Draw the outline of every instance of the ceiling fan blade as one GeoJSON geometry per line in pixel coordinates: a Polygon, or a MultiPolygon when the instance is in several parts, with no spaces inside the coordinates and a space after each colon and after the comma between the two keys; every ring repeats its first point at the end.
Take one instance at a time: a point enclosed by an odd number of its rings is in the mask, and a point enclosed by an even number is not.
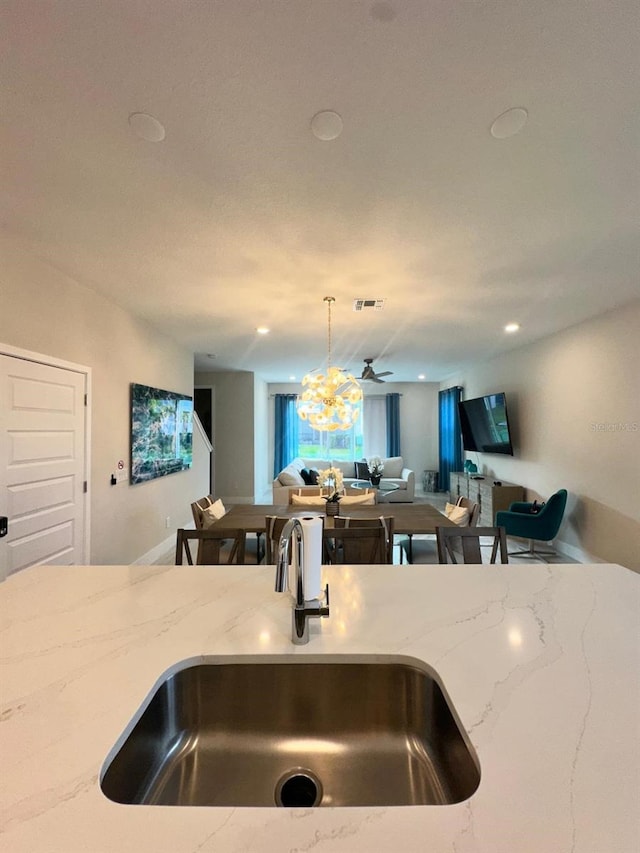
{"type": "Polygon", "coordinates": [[[374,374],[378,377],[381,377],[390,375],[394,375],[392,371],[385,371],[383,372],[378,373],[374,374]]]}
{"type": "Polygon", "coordinates": [[[375,374],[371,377],[371,380],[375,382],[380,384],[384,384],[385,380],[379,378],[379,375],[375,374]]]}

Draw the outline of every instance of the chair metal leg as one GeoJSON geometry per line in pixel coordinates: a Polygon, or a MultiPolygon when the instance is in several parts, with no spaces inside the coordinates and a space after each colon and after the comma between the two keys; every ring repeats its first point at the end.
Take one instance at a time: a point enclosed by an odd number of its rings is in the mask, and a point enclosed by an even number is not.
{"type": "Polygon", "coordinates": [[[535,549],[535,542],[538,540],[530,539],[529,542],[529,548],[513,552],[508,552],[508,556],[517,556],[525,558],[531,558],[533,559],[538,558],[545,562],[550,562],[544,558],[547,556],[557,556],[557,552],[553,550],[543,551],[535,549]]]}

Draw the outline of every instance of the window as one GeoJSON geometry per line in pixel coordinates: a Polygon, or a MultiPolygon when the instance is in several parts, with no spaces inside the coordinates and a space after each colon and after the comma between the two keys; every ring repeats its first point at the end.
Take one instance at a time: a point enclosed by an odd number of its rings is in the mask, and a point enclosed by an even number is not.
{"type": "Polygon", "coordinates": [[[363,425],[362,418],[359,418],[355,425],[350,429],[345,431],[321,432],[312,428],[307,421],[300,421],[298,427],[298,456],[310,459],[316,459],[349,461],[363,458],[363,425]]]}

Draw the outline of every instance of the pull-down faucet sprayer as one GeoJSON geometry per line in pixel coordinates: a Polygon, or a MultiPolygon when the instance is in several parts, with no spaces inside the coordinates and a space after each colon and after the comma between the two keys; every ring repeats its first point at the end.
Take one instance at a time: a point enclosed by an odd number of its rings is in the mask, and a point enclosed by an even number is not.
{"type": "Polygon", "coordinates": [[[317,598],[305,602],[304,595],[304,571],[303,567],[304,549],[302,524],[298,518],[288,520],[283,528],[279,545],[276,568],[275,591],[281,593],[287,590],[288,558],[290,540],[295,536],[295,543],[294,562],[296,567],[295,588],[295,603],[292,610],[292,643],[297,644],[305,644],[309,642],[308,618],[326,617],[330,616],[329,603],[329,588],[327,583],[325,590],[325,602],[324,606],[317,598]]]}

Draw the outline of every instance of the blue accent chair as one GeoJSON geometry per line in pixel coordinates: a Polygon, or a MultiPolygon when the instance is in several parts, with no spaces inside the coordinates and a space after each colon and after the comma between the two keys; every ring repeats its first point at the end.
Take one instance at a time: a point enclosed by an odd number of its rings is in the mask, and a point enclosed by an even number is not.
{"type": "Polygon", "coordinates": [[[555,537],[560,527],[566,507],[567,493],[566,489],[560,489],[550,497],[538,513],[532,513],[533,503],[529,502],[515,502],[511,504],[509,510],[499,511],[496,515],[495,526],[504,527],[507,535],[523,538],[529,540],[529,549],[514,552],[510,552],[510,556],[521,556],[538,557],[543,560],[548,556],[556,555],[554,551],[541,551],[535,549],[535,541],[549,542],[555,537]]]}

